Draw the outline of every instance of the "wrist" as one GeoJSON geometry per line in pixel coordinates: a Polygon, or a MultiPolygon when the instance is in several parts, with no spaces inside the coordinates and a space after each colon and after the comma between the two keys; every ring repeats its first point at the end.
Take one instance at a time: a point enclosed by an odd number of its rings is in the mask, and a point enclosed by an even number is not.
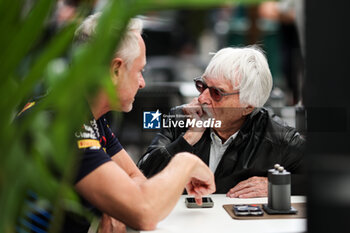
{"type": "Polygon", "coordinates": [[[193,132],[188,130],[183,136],[183,137],[187,142],[188,144],[192,146],[198,142],[200,138],[195,137],[198,135],[195,135],[199,133],[197,132],[193,132]]]}
{"type": "Polygon", "coordinates": [[[174,156],[180,159],[181,160],[185,160],[189,162],[190,163],[192,163],[196,161],[197,158],[198,157],[188,152],[181,152],[179,153],[178,153],[174,156]]]}
{"type": "Polygon", "coordinates": [[[188,152],[181,152],[177,154],[176,154],[174,158],[175,159],[181,164],[180,166],[184,169],[182,170],[186,170],[187,167],[189,171],[192,171],[195,166],[196,168],[199,159],[198,157],[188,152]]]}

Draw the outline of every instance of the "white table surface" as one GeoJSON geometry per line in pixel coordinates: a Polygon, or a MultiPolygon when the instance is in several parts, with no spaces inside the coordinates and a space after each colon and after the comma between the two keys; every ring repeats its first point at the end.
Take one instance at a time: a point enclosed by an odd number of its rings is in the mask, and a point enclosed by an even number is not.
{"type": "MultiPolygon", "coordinates": [[[[214,207],[210,208],[190,209],[186,207],[184,202],[186,195],[182,195],[176,206],[168,216],[159,223],[154,231],[140,231],[143,232],[166,233],[221,233],[232,232],[237,233],[242,232],[247,233],[251,232],[258,233],[273,232],[277,233],[306,232],[306,219],[275,219],[253,220],[238,220],[231,218],[222,206],[225,204],[260,204],[267,203],[267,198],[255,198],[247,199],[229,198],[224,195],[226,194],[216,194],[210,195],[214,202],[214,207]]],[[[299,203],[306,202],[306,198],[302,196],[292,196],[292,203],[299,203]]],[[[135,231],[127,231],[131,233],[135,231]]]]}

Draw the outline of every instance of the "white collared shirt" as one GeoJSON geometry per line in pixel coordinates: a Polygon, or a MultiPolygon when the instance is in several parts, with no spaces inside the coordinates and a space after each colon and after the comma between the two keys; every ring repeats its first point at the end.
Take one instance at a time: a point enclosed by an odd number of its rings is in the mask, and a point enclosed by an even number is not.
{"type": "Polygon", "coordinates": [[[209,161],[209,167],[214,174],[215,172],[215,171],[223,155],[227,148],[230,144],[236,137],[239,131],[238,131],[232,135],[227,139],[225,143],[222,143],[222,141],[219,136],[217,136],[215,132],[212,129],[210,135],[211,139],[211,143],[209,161]]]}

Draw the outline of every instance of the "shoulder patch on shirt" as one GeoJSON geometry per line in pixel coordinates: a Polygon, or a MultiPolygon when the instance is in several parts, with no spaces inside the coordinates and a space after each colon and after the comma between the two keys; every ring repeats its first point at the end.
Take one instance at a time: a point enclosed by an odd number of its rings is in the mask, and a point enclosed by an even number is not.
{"type": "Polygon", "coordinates": [[[100,149],[101,147],[100,142],[98,140],[92,139],[81,139],[83,140],[78,140],[77,142],[78,144],[78,148],[81,149],[85,148],[96,149],[100,149]]]}
{"type": "Polygon", "coordinates": [[[90,125],[83,124],[81,133],[80,131],[75,133],[76,138],[93,139],[98,139],[100,135],[96,124],[94,121],[91,121],[92,126],[90,125]],[[93,123],[95,124],[92,124],[93,123]]]}
{"type": "Polygon", "coordinates": [[[19,116],[28,109],[35,105],[35,101],[31,102],[28,102],[23,108],[17,115],[18,116],[19,116]]]}

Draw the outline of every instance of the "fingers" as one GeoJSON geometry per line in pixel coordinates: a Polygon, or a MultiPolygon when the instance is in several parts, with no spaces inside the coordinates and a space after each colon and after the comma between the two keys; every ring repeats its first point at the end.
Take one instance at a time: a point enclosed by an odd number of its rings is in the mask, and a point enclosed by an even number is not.
{"type": "Polygon", "coordinates": [[[208,185],[204,184],[200,186],[196,186],[195,185],[194,190],[197,195],[201,195],[202,196],[207,195],[212,193],[212,191],[209,187],[208,185]]]}
{"type": "Polygon", "coordinates": [[[252,188],[248,188],[240,190],[240,191],[225,195],[232,198],[249,198],[262,197],[266,197],[267,195],[267,190],[263,189],[260,189],[256,187],[250,187],[252,188]]]}
{"type": "Polygon", "coordinates": [[[195,200],[197,204],[198,205],[202,205],[202,196],[204,196],[195,191],[195,189],[190,189],[190,190],[186,188],[188,194],[192,196],[194,196],[195,200]]]}
{"type": "MultiPolygon", "coordinates": [[[[199,103],[197,98],[194,98],[191,102],[183,107],[183,112],[191,118],[189,119],[194,119],[197,121],[202,120],[206,117],[204,117],[205,113],[200,103],[199,103]]],[[[199,127],[193,126],[195,127],[189,127],[184,136],[184,138],[189,144],[193,146],[195,144],[200,140],[206,128],[204,127],[199,127]]]]}
{"type": "Polygon", "coordinates": [[[126,228],[125,224],[117,220],[112,217],[108,216],[107,214],[103,214],[100,221],[99,230],[98,228],[98,233],[126,233],[126,228]]]}
{"type": "Polygon", "coordinates": [[[262,197],[266,197],[267,195],[267,177],[253,177],[241,182],[227,192],[226,196],[233,198],[245,198],[262,197]]]}
{"type": "Polygon", "coordinates": [[[202,205],[202,196],[198,195],[197,196],[196,194],[195,199],[197,205],[202,205]]]}
{"type": "Polygon", "coordinates": [[[201,192],[198,188],[194,188],[192,185],[188,186],[193,188],[190,188],[186,187],[187,193],[192,196],[194,196],[195,200],[197,205],[202,205],[202,196],[204,196],[200,193],[206,193],[202,191],[201,192]]]}
{"type": "Polygon", "coordinates": [[[214,175],[207,165],[197,157],[192,157],[197,161],[196,163],[193,171],[192,172],[190,181],[187,183],[186,188],[188,194],[194,196],[197,204],[200,205],[202,204],[202,196],[204,196],[213,193],[216,189],[215,184],[214,175]]]}
{"type": "Polygon", "coordinates": [[[236,186],[229,190],[229,193],[228,191],[227,196],[230,196],[230,194],[233,194],[244,189],[248,188],[253,186],[253,182],[252,178],[249,178],[249,179],[242,181],[236,185],[236,186]]]}
{"type": "Polygon", "coordinates": [[[267,196],[262,194],[259,192],[253,191],[248,193],[242,194],[241,195],[240,193],[239,198],[256,198],[261,197],[265,197],[267,196]]]}
{"type": "Polygon", "coordinates": [[[189,195],[195,196],[196,195],[196,191],[195,193],[194,188],[191,182],[186,185],[186,190],[189,195]]]}
{"type": "Polygon", "coordinates": [[[191,115],[191,118],[196,118],[198,121],[203,114],[203,110],[199,102],[198,103],[198,98],[194,98],[190,103],[184,106],[183,110],[185,114],[190,115],[191,115]]]}
{"type": "Polygon", "coordinates": [[[198,189],[194,187],[192,183],[190,182],[187,186],[186,184],[186,189],[188,194],[192,196],[194,196],[195,200],[197,204],[198,205],[202,205],[202,195],[198,193],[198,189]]]}
{"type": "Polygon", "coordinates": [[[105,214],[103,214],[101,218],[99,226],[98,233],[103,233],[112,232],[112,228],[111,217],[105,214]]]}
{"type": "Polygon", "coordinates": [[[248,180],[250,179],[243,181],[239,183],[234,187],[231,189],[230,190],[228,193],[232,194],[244,189],[248,188],[252,186],[251,182],[248,180]]]}
{"type": "Polygon", "coordinates": [[[251,198],[266,197],[267,195],[267,193],[265,191],[261,190],[252,189],[248,190],[249,189],[242,191],[240,192],[242,193],[238,193],[238,198],[251,198]]]}
{"type": "Polygon", "coordinates": [[[116,233],[126,233],[126,228],[125,224],[113,218],[112,219],[112,223],[113,231],[111,232],[116,233]]]}
{"type": "Polygon", "coordinates": [[[200,120],[203,114],[203,111],[201,107],[199,106],[197,107],[190,107],[192,108],[187,110],[185,114],[189,116],[189,117],[193,119],[200,120]]]}
{"type": "Polygon", "coordinates": [[[196,196],[202,196],[210,194],[214,192],[215,192],[215,185],[214,188],[212,184],[208,184],[204,182],[199,181],[195,179],[191,180],[186,186],[186,191],[187,189],[188,194],[196,196]]]}
{"type": "Polygon", "coordinates": [[[198,159],[198,166],[195,167],[197,168],[195,171],[193,175],[193,177],[197,182],[195,183],[195,187],[198,188],[202,195],[205,195],[213,193],[216,190],[215,181],[214,175],[207,165],[202,161],[198,159]]]}
{"type": "Polygon", "coordinates": [[[194,196],[195,200],[198,205],[202,205],[202,197],[204,196],[212,193],[215,192],[215,185],[209,185],[205,183],[198,180],[194,179],[186,185],[186,189],[188,194],[192,196],[194,196]]]}
{"type": "Polygon", "coordinates": [[[249,187],[251,188],[246,188],[236,192],[231,195],[231,197],[238,198],[243,198],[243,196],[251,193],[256,192],[256,188],[254,187],[249,187]]]}
{"type": "Polygon", "coordinates": [[[206,193],[205,195],[214,193],[216,190],[215,182],[213,179],[213,182],[207,184],[206,189],[206,193]]]}
{"type": "Polygon", "coordinates": [[[191,182],[189,182],[186,186],[187,193],[190,195],[194,196],[198,196],[202,195],[199,190],[197,186],[196,188],[195,185],[191,182]]]}

